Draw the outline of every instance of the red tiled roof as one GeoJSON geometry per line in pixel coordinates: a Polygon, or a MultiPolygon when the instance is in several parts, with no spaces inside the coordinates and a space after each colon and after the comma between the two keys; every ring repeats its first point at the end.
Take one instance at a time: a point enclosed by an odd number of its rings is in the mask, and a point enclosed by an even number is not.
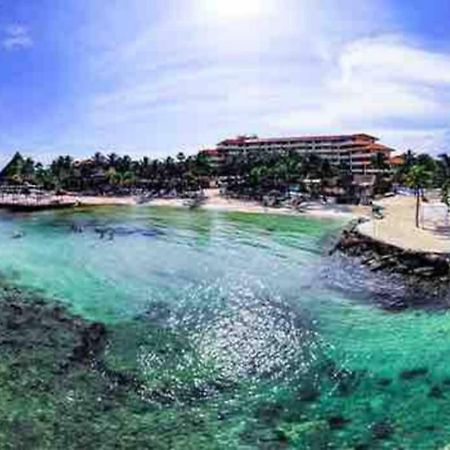
{"type": "Polygon", "coordinates": [[[398,155],[391,158],[390,159],[390,164],[396,166],[400,166],[404,164],[405,162],[404,158],[402,156],[398,155]]]}
{"type": "Polygon", "coordinates": [[[220,154],[218,150],[216,149],[204,149],[206,150],[201,150],[200,153],[205,155],[208,156],[219,156],[220,154]]]}
{"type": "Polygon", "coordinates": [[[394,150],[382,144],[376,143],[372,143],[367,146],[368,149],[374,152],[390,152],[394,150]]]}
{"type": "Polygon", "coordinates": [[[380,139],[365,133],[358,133],[351,136],[358,138],[362,138],[362,139],[367,141],[368,140],[372,140],[377,141],[380,139]]]}
{"type": "Polygon", "coordinates": [[[333,135],[311,136],[284,137],[280,138],[259,138],[242,136],[222,141],[217,145],[237,145],[247,143],[254,143],[258,144],[273,143],[279,142],[280,143],[311,141],[331,141],[329,142],[338,141],[362,139],[366,145],[370,141],[377,141],[378,138],[362,133],[358,134],[346,135],[333,135]]]}

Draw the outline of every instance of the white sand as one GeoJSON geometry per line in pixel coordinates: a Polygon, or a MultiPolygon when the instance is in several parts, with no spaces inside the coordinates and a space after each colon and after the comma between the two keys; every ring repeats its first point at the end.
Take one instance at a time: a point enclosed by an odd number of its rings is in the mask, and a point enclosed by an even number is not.
{"type": "MultiPolygon", "coordinates": [[[[312,202],[302,205],[302,213],[289,208],[282,208],[264,207],[259,202],[253,201],[247,201],[222,197],[218,189],[209,189],[204,191],[206,196],[206,200],[199,208],[214,211],[237,212],[247,213],[266,214],[292,215],[299,216],[347,220],[367,214],[367,208],[356,208],[351,206],[339,205],[325,205],[320,203],[312,202]]],[[[138,199],[130,196],[126,197],[90,196],[74,196],[80,206],[134,205],[138,204],[138,199]]],[[[170,199],[156,198],[147,203],[151,206],[186,208],[185,200],[178,198],[170,199]]]]}
{"type": "MultiPolygon", "coordinates": [[[[358,230],[363,234],[398,247],[414,251],[445,253],[450,253],[450,234],[445,233],[445,217],[442,213],[438,216],[426,221],[426,229],[422,228],[416,228],[415,223],[415,199],[412,197],[404,197],[400,196],[387,199],[377,202],[385,208],[385,218],[380,220],[373,220],[359,225],[358,230]]],[[[432,211],[432,203],[428,210],[432,211]]],[[[438,205],[437,200],[433,204],[438,205]]],[[[442,212],[442,208],[436,209],[442,212]]]]}
{"type": "MultiPolygon", "coordinates": [[[[322,218],[343,219],[351,219],[359,216],[362,210],[359,211],[353,207],[341,205],[325,205],[313,202],[302,205],[302,213],[292,209],[283,207],[281,208],[265,207],[258,202],[227,198],[222,197],[218,189],[209,189],[204,191],[206,196],[205,202],[201,205],[201,209],[216,211],[268,214],[290,215],[322,218]]],[[[179,199],[155,199],[150,202],[150,205],[172,207],[186,207],[183,200],[179,199]]]]}
{"type": "Polygon", "coordinates": [[[131,196],[121,197],[97,196],[77,196],[73,196],[80,206],[92,206],[125,205],[137,205],[137,199],[131,196]]]}

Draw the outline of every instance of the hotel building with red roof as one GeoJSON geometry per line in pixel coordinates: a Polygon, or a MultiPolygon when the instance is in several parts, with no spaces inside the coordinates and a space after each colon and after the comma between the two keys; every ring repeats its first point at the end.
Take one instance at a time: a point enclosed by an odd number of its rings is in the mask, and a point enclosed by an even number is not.
{"type": "Polygon", "coordinates": [[[379,153],[384,154],[388,163],[394,149],[379,143],[379,139],[364,133],[359,134],[292,137],[274,138],[259,138],[255,136],[241,136],[221,141],[215,149],[203,150],[199,152],[205,155],[212,166],[217,168],[224,164],[229,157],[249,155],[254,152],[262,152],[279,153],[294,151],[302,155],[315,154],[324,159],[328,160],[334,165],[346,164],[352,173],[367,174],[378,172],[372,165],[373,156],[379,153]]]}

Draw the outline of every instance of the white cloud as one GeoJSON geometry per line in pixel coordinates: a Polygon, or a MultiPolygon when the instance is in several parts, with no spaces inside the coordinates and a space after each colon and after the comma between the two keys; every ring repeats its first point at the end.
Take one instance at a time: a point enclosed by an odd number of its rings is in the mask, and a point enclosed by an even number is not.
{"type": "Polygon", "coordinates": [[[14,25],[9,25],[4,29],[3,36],[0,40],[0,44],[4,49],[9,50],[25,49],[26,48],[32,47],[34,43],[30,33],[29,29],[22,25],[16,24],[14,25]]]}
{"type": "MultiPolygon", "coordinates": [[[[339,0],[321,0],[319,8],[317,0],[185,0],[109,2],[98,0],[86,16],[92,21],[84,25],[77,62],[88,76],[77,87],[77,114],[66,114],[71,119],[57,128],[52,124],[38,135],[37,146],[52,145],[56,148],[109,149],[155,154],[174,152],[179,147],[193,152],[200,146],[212,144],[229,135],[252,133],[263,135],[356,132],[363,131],[375,134],[391,145],[441,151],[443,145],[450,140],[447,108],[450,98],[450,54],[433,51],[400,34],[394,35],[402,27],[391,18],[387,0],[339,0]]],[[[9,33],[10,49],[33,45],[29,31],[22,26],[9,33]]]]}
{"type": "Polygon", "coordinates": [[[383,136],[383,140],[394,148],[404,151],[411,149],[418,153],[424,153],[428,152],[437,155],[444,153],[448,153],[448,147],[450,140],[450,135],[449,130],[445,128],[413,129],[404,129],[398,128],[396,129],[380,129],[379,133],[383,136]]]}
{"type": "Polygon", "coordinates": [[[376,38],[362,39],[348,45],[341,57],[340,63],[343,79],[349,81],[356,75],[362,74],[368,80],[380,80],[387,79],[399,81],[438,84],[450,84],[450,55],[437,53],[417,48],[405,39],[398,36],[381,36],[376,38]]]}
{"type": "Polygon", "coordinates": [[[450,54],[433,52],[418,48],[405,40],[397,36],[381,36],[369,39],[365,38],[353,41],[342,47],[335,56],[334,63],[330,67],[313,106],[309,108],[295,108],[288,113],[279,115],[275,120],[280,129],[292,131],[297,127],[323,132],[328,129],[348,131],[367,131],[389,138],[403,150],[409,147],[419,146],[423,150],[437,152],[436,147],[445,145],[448,140],[448,103],[450,99],[450,54]]]}
{"type": "MultiPolygon", "coordinates": [[[[140,139],[142,143],[158,134],[169,133],[168,138],[195,148],[205,142],[213,142],[228,133],[237,133],[252,130],[263,133],[272,131],[265,124],[265,118],[275,113],[292,110],[300,102],[303,108],[313,105],[327,62],[323,58],[348,31],[342,23],[342,33],[335,33],[340,37],[331,41],[324,38],[336,32],[337,13],[328,0],[319,9],[312,0],[294,1],[254,0],[236,21],[226,0],[211,7],[200,6],[203,0],[189,0],[192,4],[191,14],[172,12],[168,17],[151,27],[146,28],[121,44],[112,46],[96,62],[95,70],[111,88],[96,92],[87,104],[86,111],[90,124],[103,133],[108,129],[120,140],[127,130],[126,142],[140,139]],[[225,8],[224,14],[217,16],[217,6],[225,8]]],[[[359,17],[359,8],[353,7],[353,17],[359,17]]],[[[353,28],[360,27],[356,21],[353,28]]]]}

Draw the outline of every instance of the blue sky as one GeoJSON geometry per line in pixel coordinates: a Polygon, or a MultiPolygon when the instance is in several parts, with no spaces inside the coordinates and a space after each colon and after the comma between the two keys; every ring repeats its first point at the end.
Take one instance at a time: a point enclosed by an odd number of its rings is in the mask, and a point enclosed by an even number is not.
{"type": "Polygon", "coordinates": [[[243,133],[255,133],[262,136],[334,133],[369,132],[401,150],[409,148],[437,153],[447,150],[450,139],[449,109],[450,91],[450,1],[444,0],[187,0],[0,0],[0,163],[17,149],[46,161],[57,154],[68,153],[81,157],[99,151],[158,157],[182,150],[189,153],[214,144],[223,138],[243,133]]]}

